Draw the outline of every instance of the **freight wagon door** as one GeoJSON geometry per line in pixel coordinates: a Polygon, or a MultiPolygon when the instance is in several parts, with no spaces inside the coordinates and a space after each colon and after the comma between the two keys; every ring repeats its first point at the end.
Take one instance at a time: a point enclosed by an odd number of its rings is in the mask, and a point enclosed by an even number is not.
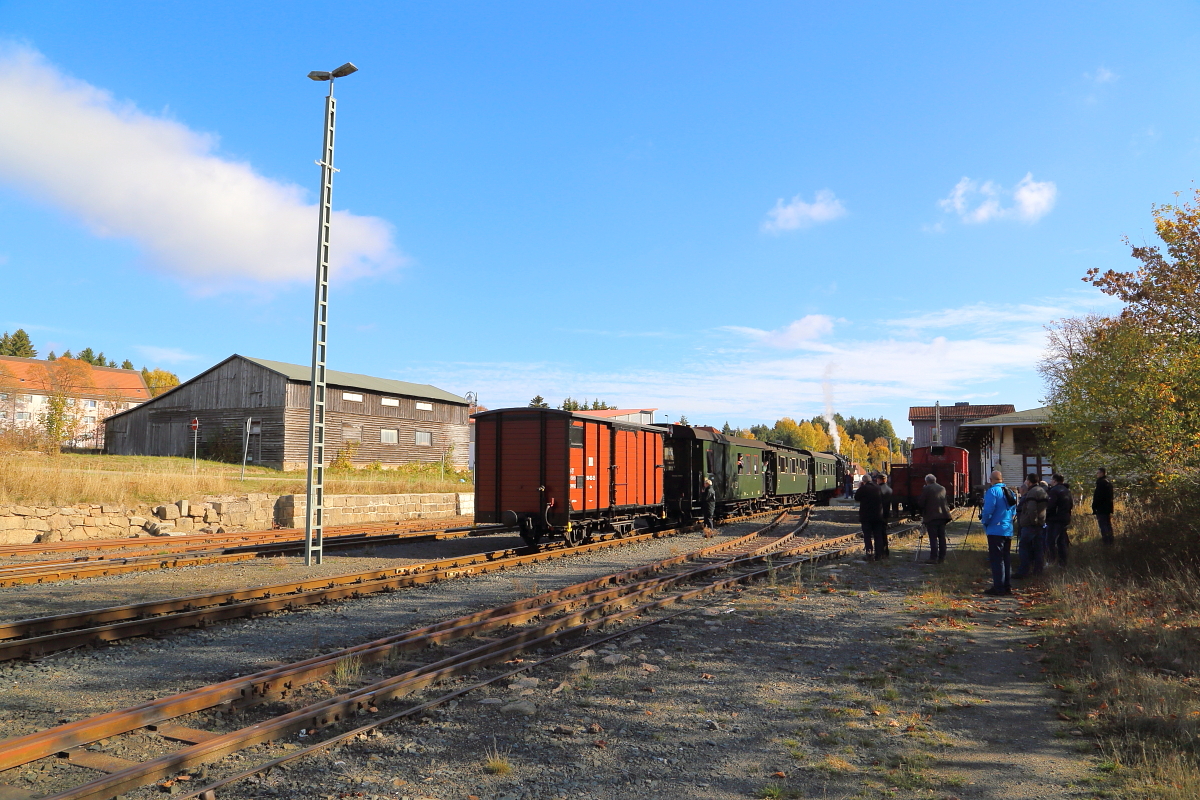
{"type": "Polygon", "coordinates": [[[570,419],[570,493],[572,512],[594,512],[608,508],[611,503],[610,467],[612,463],[612,445],[606,423],[570,419]]]}
{"type": "Polygon", "coordinates": [[[638,445],[636,431],[620,429],[613,425],[612,433],[613,447],[613,463],[610,471],[612,478],[612,491],[614,506],[619,507],[635,504],[639,493],[639,479],[641,470],[640,459],[641,454],[638,445]]]}

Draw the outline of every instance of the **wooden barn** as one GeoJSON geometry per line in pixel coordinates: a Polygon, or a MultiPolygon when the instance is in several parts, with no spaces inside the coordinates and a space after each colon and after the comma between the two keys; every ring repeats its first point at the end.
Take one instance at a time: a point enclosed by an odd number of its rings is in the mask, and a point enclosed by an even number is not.
{"type": "MultiPolygon", "coordinates": [[[[249,420],[249,462],[286,470],[305,469],[307,462],[310,367],[234,355],[199,375],[134,408],[106,419],[105,452],[126,455],[192,456],[191,419],[199,419],[198,447],[200,456],[233,462],[241,460],[246,428],[249,420]]],[[[378,463],[387,468],[410,462],[445,462],[465,470],[468,457],[468,400],[432,386],[328,370],[326,457],[329,462],[340,454],[358,467],[378,463]]]]}

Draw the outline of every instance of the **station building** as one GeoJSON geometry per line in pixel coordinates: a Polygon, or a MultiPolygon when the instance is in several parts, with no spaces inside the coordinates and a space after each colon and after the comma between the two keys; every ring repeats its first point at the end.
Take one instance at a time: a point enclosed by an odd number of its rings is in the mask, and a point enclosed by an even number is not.
{"type": "MultiPolygon", "coordinates": [[[[238,462],[246,446],[248,462],[285,470],[305,469],[307,463],[309,426],[310,367],[243,356],[235,354],[204,372],[137,407],[107,418],[105,451],[114,454],[170,456],[192,456],[194,435],[189,422],[200,421],[195,437],[200,456],[238,462]]],[[[376,464],[388,469],[410,462],[445,462],[457,469],[467,468],[469,441],[468,425],[469,407],[467,399],[429,385],[327,370],[326,465],[340,455],[358,467],[376,464]]]]}
{"type": "Polygon", "coordinates": [[[979,469],[985,483],[992,469],[1000,469],[1006,484],[1015,487],[1025,480],[1026,475],[1034,473],[1047,482],[1056,469],[1046,451],[1046,427],[1049,422],[1049,407],[1044,407],[1017,412],[1003,413],[966,422],[959,426],[954,444],[968,450],[971,455],[972,485],[977,484],[974,480],[975,468],[979,469]]]}

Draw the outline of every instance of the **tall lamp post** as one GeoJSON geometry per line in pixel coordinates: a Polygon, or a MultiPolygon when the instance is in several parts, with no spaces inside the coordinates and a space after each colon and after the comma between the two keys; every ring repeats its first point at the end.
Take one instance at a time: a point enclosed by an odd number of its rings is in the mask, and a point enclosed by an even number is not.
{"type": "Polygon", "coordinates": [[[336,101],[333,94],[334,80],[355,73],[358,68],[348,62],[332,71],[312,71],[307,75],[313,81],[329,81],[329,91],[326,97],[322,157],[317,163],[322,171],[320,199],[312,352],[309,418],[310,423],[306,487],[305,566],[322,563],[323,547],[324,465],[326,393],[326,350],[329,254],[333,173],[336,117],[336,101]]]}

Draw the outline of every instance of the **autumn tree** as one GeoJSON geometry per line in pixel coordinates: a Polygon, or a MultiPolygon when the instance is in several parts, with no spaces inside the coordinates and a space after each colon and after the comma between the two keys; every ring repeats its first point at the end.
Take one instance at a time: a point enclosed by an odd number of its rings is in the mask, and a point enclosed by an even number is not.
{"type": "Polygon", "coordinates": [[[52,362],[43,362],[38,365],[38,393],[44,395],[44,409],[40,412],[38,420],[49,451],[56,453],[65,445],[77,439],[84,426],[78,403],[84,394],[94,394],[96,390],[90,364],[77,359],[60,358],[52,362]]]}
{"type": "Polygon", "coordinates": [[[1186,474],[1200,470],[1200,341],[1200,295],[1196,290],[1200,275],[1200,192],[1193,192],[1192,202],[1152,207],[1155,229],[1166,251],[1157,244],[1133,245],[1126,239],[1139,266],[1131,272],[1088,270],[1084,280],[1126,304],[1114,318],[1096,315],[1061,320],[1050,327],[1048,354],[1039,367],[1046,384],[1052,436],[1047,444],[1057,466],[1069,475],[1084,476],[1100,465],[1121,478],[1123,484],[1139,493],[1150,494],[1169,488],[1186,474]]]}
{"type": "Polygon", "coordinates": [[[160,369],[149,370],[144,366],[141,371],[141,375],[150,391],[152,397],[158,396],[173,387],[179,385],[180,381],[177,375],[166,370],[160,369]]]}

